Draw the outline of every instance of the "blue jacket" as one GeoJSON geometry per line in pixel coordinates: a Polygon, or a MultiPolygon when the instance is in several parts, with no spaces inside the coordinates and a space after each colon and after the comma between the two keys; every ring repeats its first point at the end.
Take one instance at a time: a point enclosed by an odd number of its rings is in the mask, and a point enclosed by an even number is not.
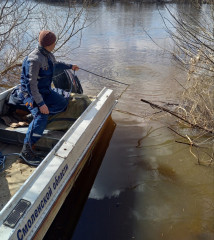
{"type": "MultiPolygon", "coordinates": [[[[52,78],[53,74],[53,67],[56,62],[54,55],[50,52],[49,52],[45,49],[39,46],[24,59],[22,66],[21,81],[21,90],[24,98],[31,98],[32,102],[34,102],[39,106],[45,105],[44,104],[43,95],[49,93],[51,89],[52,78]]],[[[72,68],[72,67],[71,63],[68,67],[68,68],[72,68]]]]}

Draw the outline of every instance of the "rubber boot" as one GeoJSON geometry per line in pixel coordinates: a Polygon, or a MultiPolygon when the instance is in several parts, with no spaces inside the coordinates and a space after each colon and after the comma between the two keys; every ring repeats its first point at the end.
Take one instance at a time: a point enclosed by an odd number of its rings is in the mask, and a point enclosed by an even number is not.
{"type": "Polygon", "coordinates": [[[20,157],[28,164],[33,166],[37,166],[41,163],[42,159],[42,158],[38,156],[33,152],[32,147],[28,144],[24,144],[22,150],[20,154],[20,157]]]}

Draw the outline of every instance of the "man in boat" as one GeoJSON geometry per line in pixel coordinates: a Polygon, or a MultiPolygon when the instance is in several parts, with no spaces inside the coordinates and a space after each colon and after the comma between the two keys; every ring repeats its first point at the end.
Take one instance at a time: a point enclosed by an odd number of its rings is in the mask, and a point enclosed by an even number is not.
{"type": "MultiPolygon", "coordinates": [[[[42,30],[39,35],[39,46],[25,58],[22,65],[21,84],[21,93],[23,102],[33,116],[33,120],[30,124],[24,140],[24,144],[21,153],[22,158],[30,162],[37,162],[42,160],[36,155],[32,149],[32,146],[40,139],[47,124],[48,116],[64,111],[67,108],[68,100],[51,89],[52,78],[53,74],[53,68],[56,61],[54,56],[51,52],[55,49],[56,37],[54,33],[48,30],[42,30]]],[[[79,69],[78,65],[67,64],[67,68],[75,71],[79,69]]]]}

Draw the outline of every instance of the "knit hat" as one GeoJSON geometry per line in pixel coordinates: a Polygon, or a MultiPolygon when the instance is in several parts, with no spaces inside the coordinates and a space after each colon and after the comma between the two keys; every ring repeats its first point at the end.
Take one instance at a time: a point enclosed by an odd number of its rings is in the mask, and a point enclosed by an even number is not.
{"type": "Polygon", "coordinates": [[[46,47],[52,45],[55,41],[56,43],[56,35],[52,32],[48,30],[42,30],[39,35],[39,43],[42,47],[46,47]]]}

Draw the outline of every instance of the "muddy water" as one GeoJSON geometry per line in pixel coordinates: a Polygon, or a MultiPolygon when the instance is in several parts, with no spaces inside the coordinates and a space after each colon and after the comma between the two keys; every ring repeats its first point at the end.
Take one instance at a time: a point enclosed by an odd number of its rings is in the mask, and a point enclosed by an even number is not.
{"type": "MultiPolygon", "coordinates": [[[[143,239],[147,240],[166,239],[185,240],[214,239],[214,169],[198,166],[196,160],[191,155],[187,146],[175,143],[175,137],[166,127],[175,121],[163,115],[156,114],[151,117],[151,113],[158,112],[140,101],[141,98],[158,102],[176,102],[182,90],[176,80],[183,81],[185,77],[182,71],[178,68],[169,54],[158,47],[150,40],[143,30],[145,28],[160,46],[169,49],[169,41],[158,11],[158,7],[163,16],[170,17],[162,5],[150,4],[124,4],[116,3],[109,5],[103,3],[89,9],[89,18],[97,20],[84,31],[81,48],[75,50],[72,57],[81,67],[131,85],[124,93],[125,86],[114,83],[88,74],[80,70],[78,76],[82,81],[86,92],[92,94],[99,92],[105,86],[114,89],[116,97],[120,97],[117,105],[112,115],[113,119],[117,125],[108,149],[72,238],[76,240],[85,239],[116,239],[143,239]]],[[[171,5],[175,10],[182,6],[171,5]]]]}
{"type": "MultiPolygon", "coordinates": [[[[120,3],[116,2],[111,4],[101,3],[89,8],[88,17],[92,24],[84,30],[80,48],[75,49],[71,57],[72,63],[77,63],[80,67],[116,80],[130,84],[128,87],[89,74],[80,70],[77,75],[81,81],[86,94],[96,95],[104,86],[113,89],[118,99],[118,103],[113,112],[112,117],[116,125],[111,141],[72,238],[76,240],[125,240],[136,239],[155,240],[159,239],[174,240],[214,240],[214,169],[196,165],[197,161],[192,157],[187,146],[175,143],[175,137],[167,127],[172,124],[176,124],[173,118],[168,117],[140,101],[141,97],[161,104],[165,102],[177,103],[182,90],[176,79],[183,83],[185,79],[185,75],[178,67],[171,55],[164,51],[173,48],[166,33],[159,11],[163,17],[171,19],[163,5],[154,4],[120,3]],[[148,32],[161,48],[154,44],[145,33],[144,29],[148,32]]],[[[168,4],[175,12],[183,8],[187,12],[193,9],[187,5],[178,5],[168,4]]],[[[60,230],[62,236],[69,231],[69,224],[66,219],[65,229],[60,230]]],[[[78,44],[78,38],[70,44],[74,49],[78,44]]],[[[194,15],[199,19],[204,13],[198,12],[194,15]]],[[[74,214],[73,210],[65,209],[70,211],[70,215],[74,214]]],[[[61,214],[64,219],[66,214],[61,214]]],[[[72,220],[71,225],[76,221],[72,220]]]]}

